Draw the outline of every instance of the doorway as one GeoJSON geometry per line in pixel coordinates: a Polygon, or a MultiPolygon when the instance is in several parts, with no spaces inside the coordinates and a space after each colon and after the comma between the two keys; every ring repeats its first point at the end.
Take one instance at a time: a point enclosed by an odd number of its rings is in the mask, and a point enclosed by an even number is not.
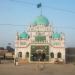
{"type": "Polygon", "coordinates": [[[31,55],[29,56],[31,56],[30,60],[33,61],[49,61],[49,50],[48,46],[40,46],[42,47],[36,46],[32,46],[31,49],[31,55]]]}

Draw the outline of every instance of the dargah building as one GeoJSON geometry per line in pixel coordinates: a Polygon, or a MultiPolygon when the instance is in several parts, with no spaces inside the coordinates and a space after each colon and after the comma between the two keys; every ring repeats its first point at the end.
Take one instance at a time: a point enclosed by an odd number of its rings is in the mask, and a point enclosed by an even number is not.
{"type": "Polygon", "coordinates": [[[19,33],[18,31],[16,35],[15,48],[15,59],[18,59],[18,62],[23,63],[25,62],[30,63],[42,62],[47,63],[53,63],[58,62],[56,61],[63,62],[64,64],[65,60],[65,48],[64,41],[65,43],[64,33],[60,32],[62,33],[55,32],[52,27],[52,26],[49,22],[49,20],[45,17],[41,15],[41,16],[36,17],[36,19],[35,19],[33,24],[31,26],[30,24],[26,32],[25,33],[26,28],[24,31],[25,32],[19,33]]]}

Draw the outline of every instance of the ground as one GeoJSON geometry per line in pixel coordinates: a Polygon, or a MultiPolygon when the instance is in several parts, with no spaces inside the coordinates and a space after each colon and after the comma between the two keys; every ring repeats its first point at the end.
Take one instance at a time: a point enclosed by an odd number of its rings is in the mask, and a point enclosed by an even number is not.
{"type": "Polygon", "coordinates": [[[5,64],[0,64],[0,75],[75,75],[75,65],[73,64],[43,64],[45,65],[39,64],[28,64],[15,66],[13,63],[8,63],[10,64],[7,63],[5,64]]]}

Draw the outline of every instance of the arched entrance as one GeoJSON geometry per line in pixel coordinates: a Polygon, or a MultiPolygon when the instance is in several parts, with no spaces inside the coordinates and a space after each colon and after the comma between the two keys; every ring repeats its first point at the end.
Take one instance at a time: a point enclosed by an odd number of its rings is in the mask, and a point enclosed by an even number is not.
{"type": "Polygon", "coordinates": [[[39,49],[38,51],[37,49],[35,53],[33,53],[33,60],[36,61],[45,61],[46,57],[46,55],[44,51],[39,49]]]}
{"type": "Polygon", "coordinates": [[[31,48],[31,61],[48,61],[49,59],[49,49],[47,48],[44,47],[46,46],[39,47],[35,46],[34,48],[31,48]]]}
{"type": "Polygon", "coordinates": [[[18,52],[18,58],[22,58],[22,52],[18,52]]]}

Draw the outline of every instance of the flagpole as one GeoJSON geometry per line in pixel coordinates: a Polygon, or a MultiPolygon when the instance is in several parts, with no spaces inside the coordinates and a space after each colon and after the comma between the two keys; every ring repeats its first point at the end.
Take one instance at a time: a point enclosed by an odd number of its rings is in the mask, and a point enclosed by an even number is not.
{"type": "Polygon", "coordinates": [[[40,11],[42,17],[42,5],[41,7],[41,13],[40,11]]]}
{"type": "Polygon", "coordinates": [[[42,4],[40,2],[38,5],[37,3],[37,8],[40,8],[40,15],[42,15],[42,4]]]}

